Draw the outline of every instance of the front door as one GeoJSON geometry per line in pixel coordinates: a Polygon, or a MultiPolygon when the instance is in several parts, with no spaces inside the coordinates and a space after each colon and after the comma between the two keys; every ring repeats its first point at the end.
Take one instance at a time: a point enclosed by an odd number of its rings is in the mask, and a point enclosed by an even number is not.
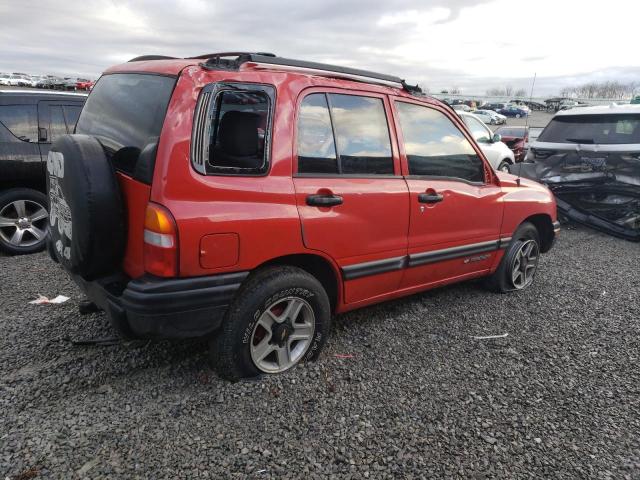
{"type": "Polygon", "coordinates": [[[463,131],[460,121],[442,109],[396,100],[395,107],[400,148],[410,194],[410,226],[408,240],[408,266],[400,287],[408,288],[459,280],[481,274],[489,270],[500,246],[499,236],[503,210],[502,193],[496,178],[483,159],[480,151],[463,131]]]}
{"type": "Polygon", "coordinates": [[[388,125],[389,105],[386,97],[375,94],[312,89],[302,93],[297,116],[297,147],[294,178],[298,210],[302,223],[303,239],[307,248],[320,251],[332,257],[341,268],[345,286],[344,297],[346,303],[353,303],[397,290],[406,260],[409,217],[409,197],[406,183],[400,172],[399,156],[388,125]]]}

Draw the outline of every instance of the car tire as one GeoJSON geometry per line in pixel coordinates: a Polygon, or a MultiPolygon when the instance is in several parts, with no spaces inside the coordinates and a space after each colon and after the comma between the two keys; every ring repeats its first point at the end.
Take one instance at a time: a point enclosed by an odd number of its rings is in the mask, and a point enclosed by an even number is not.
{"type": "Polygon", "coordinates": [[[496,122],[495,119],[491,118],[493,119],[490,119],[490,125],[495,125],[496,122]]]}
{"type": "Polygon", "coordinates": [[[46,195],[37,190],[24,188],[14,188],[0,194],[0,250],[12,255],[35,253],[44,249],[46,245],[48,228],[48,200],[46,195]]]}
{"type": "Polygon", "coordinates": [[[509,160],[505,159],[501,161],[498,167],[498,171],[509,173],[511,172],[510,165],[511,167],[511,163],[509,160]]]}
{"type": "Polygon", "coordinates": [[[517,118],[521,118],[521,116],[518,112],[517,114],[515,114],[516,119],[517,118]]]}
{"type": "Polygon", "coordinates": [[[304,361],[311,361],[317,358],[329,335],[331,319],[330,302],[324,289],[317,279],[302,269],[290,266],[276,266],[260,270],[252,274],[241,287],[226,314],[221,328],[210,342],[210,359],[212,366],[221,377],[232,381],[266,374],[283,373],[304,361]],[[290,318],[288,312],[293,309],[297,312],[290,318]]]}
{"type": "Polygon", "coordinates": [[[496,271],[485,279],[485,287],[494,292],[501,293],[523,290],[529,287],[534,281],[540,254],[540,240],[539,233],[535,226],[528,222],[523,222],[513,235],[496,271]],[[516,271],[519,267],[522,276],[518,277],[516,271]],[[524,263],[522,255],[529,255],[524,263]]]}

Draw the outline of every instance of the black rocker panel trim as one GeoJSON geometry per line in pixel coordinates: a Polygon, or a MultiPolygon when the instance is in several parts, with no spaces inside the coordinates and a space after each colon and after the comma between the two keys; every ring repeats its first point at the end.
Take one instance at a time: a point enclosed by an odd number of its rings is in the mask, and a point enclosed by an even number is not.
{"type": "Polygon", "coordinates": [[[501,239],[426,252],[356,264],[342,267],[343,276],[345,280],[351,280],[367,276],[379,274],[402,269],[464,257],[480,253],[490,252],[506,248],[511,241],[511,237],[506,237],[501,239]]]}

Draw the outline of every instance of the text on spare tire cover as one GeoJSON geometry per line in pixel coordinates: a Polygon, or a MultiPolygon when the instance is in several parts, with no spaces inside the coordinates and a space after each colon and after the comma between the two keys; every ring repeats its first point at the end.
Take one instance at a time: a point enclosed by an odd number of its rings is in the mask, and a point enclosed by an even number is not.
{"type": "Polygon", "coordinates": [[[64,198],[61,186],[59,181],[64,177],[64,155],[60,152],[50,151],[47,160],[47,166],[50,182],[49,194],[50,210],[50,226],[52,230],[56,227],[61,237],[55,243],[55,248],[60,255],[67,259],[70,259],[70,249],[69,245],[72,238],[72,220],[70,208],[64,198]],[[62,242],[66,235],[68,242],[62,242]]]}

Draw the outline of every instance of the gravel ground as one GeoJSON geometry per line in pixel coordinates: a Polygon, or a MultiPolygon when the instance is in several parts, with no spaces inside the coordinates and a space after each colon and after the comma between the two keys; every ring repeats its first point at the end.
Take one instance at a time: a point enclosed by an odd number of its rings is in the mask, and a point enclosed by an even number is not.
{"type": "Polygon", "coordinates": [[[537,283],[525,293],[506,295],[488,294],[475,283],[461,284],[344,315],[336,319],[331,339],[319,362],[299,367],[289,374],[234,384],[219,380],[207,366],[205,345],[200,342],[119,343],[111,346],[74,346],[66,338],[107,337],[113,333],[103,314],[77,315],[80,292],[44,254],[20,257],[0,257],[0,478],[99,478],[103,477],[184,478],[327,478],[405,478],[409,477],[464,478],[640,478],[640,394],[639,345],[640,309],[639,246],[586,230],[565,229],[555,249],[542,259],[537,283]],[[62,305],[28,305],[39,293],[50,296],[65,294],[73,299],[62,305]],[[474,340],[474,335],[510,334],[498,340],[474,340]]]}

